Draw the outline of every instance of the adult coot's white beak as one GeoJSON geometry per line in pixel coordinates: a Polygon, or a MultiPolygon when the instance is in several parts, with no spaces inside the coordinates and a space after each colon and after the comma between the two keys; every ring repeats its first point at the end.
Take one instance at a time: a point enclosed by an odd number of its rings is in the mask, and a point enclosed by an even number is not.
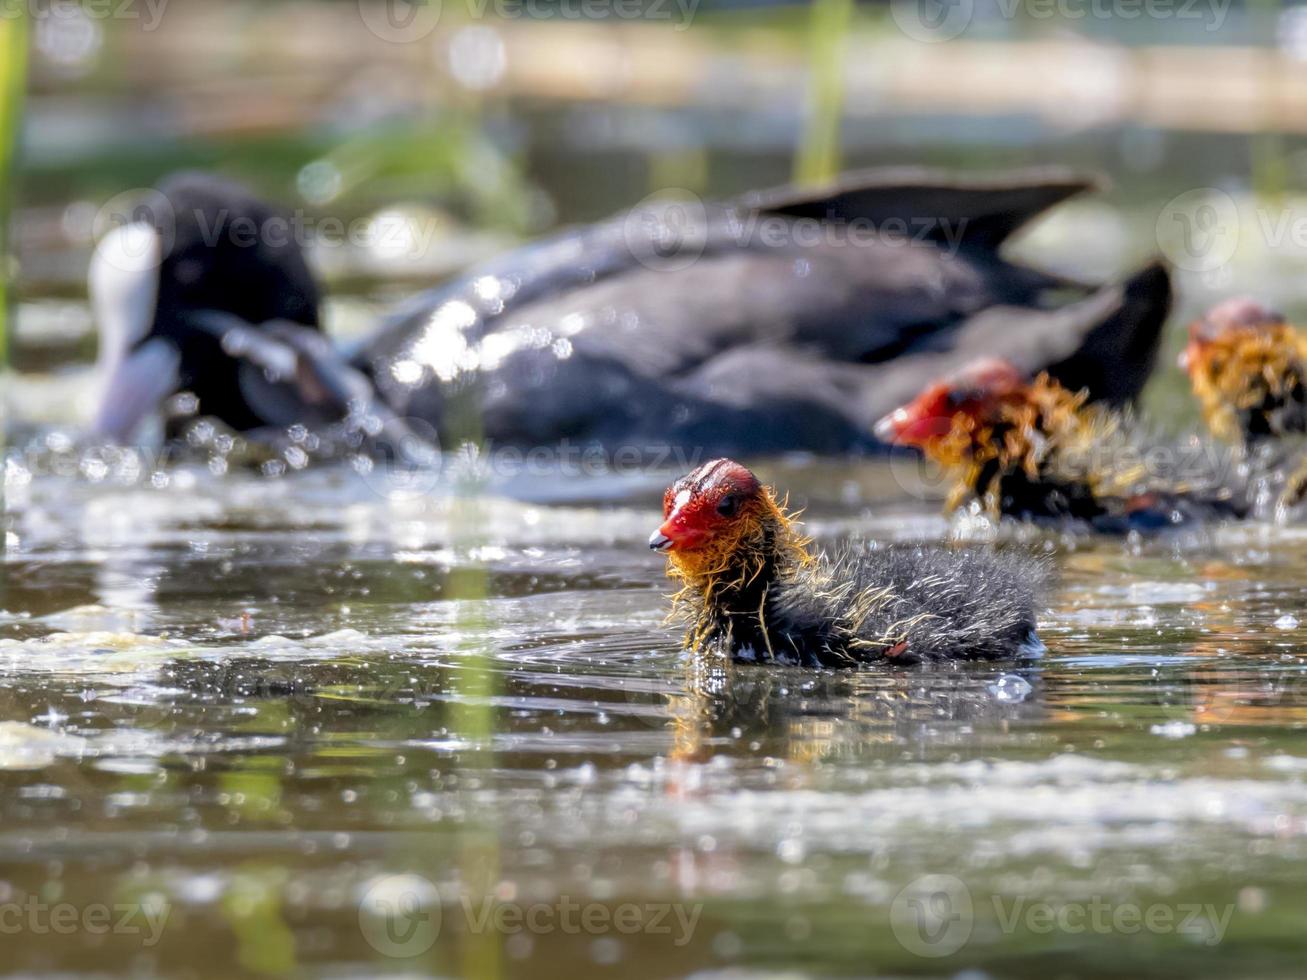
{"type": "Polygon", "coordinates": [[[150,338],[156,315],[162,248],[158,232],[148,224],[138,222],[120,226],[104,236],[93,255],[88,276],[89,293],[99,333],[98,370],[101,388],[92,428],[96,436],[120,442],[129,441],[143,420],[158,408],[162,400],[178,391],[180,355],[174,344],[162,338],[150,338]]]}
{"type": "Polygon", "coordinates": [[[98,409],[92,423],[92,431],[95,436],[121,443],[129,442],[142,422],[159,408],[164,399],[178,392],[180,355],[176,347],[164,339],[157,338],[147,342],[129,355],[111,366],[103,382],[98,409]]]}

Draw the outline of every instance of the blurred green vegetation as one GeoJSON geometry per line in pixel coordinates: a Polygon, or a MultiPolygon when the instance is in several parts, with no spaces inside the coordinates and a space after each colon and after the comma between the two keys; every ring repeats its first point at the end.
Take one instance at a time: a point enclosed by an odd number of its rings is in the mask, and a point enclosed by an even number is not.
{"type": "Polygon", "coordinates": [[[16,172],[15,164],[26,77],[26,21],[20,11],[0,19],[0,371],[7,363],[7,329],[9,294],[7,285],[10,278],[9,221],[16,172]]]}
{"type": "Polygon", "coordinates": [[[811,18],[810,86],[804,135],[796,154],[795,178],[798,183],[814,184],[830,180],[841,168],[840,131],[844,105],[844,85],[848,29],[854,12],[853,0],[814,0],[811,18]]]}
{"type": "MultiPolygon", "coordinates": [[[[8,327],[11,299],[9,285],[12,262],[10,255],[9,233],[19,129],[25,92],[26,72],[26,23],[20,12],[6,18],[0,18],[0,380],[8,371],[8,327]]],[[[7,422],[3,388],[0,386],[0,454],[4,453],[7,422]]],[[[4,513],[4,478],[0,472],[0,520],[4,513]]],[[[0,553],[4,552],[6,536],[4,526],[0,521],[0,553]]],[[[0,587],[3,587],[3,571],[0,571],[0,587]]]]}

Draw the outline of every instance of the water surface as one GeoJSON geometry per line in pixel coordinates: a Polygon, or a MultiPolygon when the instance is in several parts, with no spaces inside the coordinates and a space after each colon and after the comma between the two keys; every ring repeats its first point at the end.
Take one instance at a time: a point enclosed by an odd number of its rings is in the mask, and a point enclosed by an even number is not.
{"type": "MultiPolygon", "coordinates": [[[[326,468],[278,478],[180,465],[155,474],[38,475],[32,455],[11,460],[0,630],[0,897],[13,906],[122,904],[135,932],[7,930],[3,972],[16,975],[56,969],[73,976],[155,971],[200,977],[292,971],[308,976],[503,974],[517,976],[857,974],[1079,976],[1293,975],[1301,965],[1307,790],[1304,531],[1250,526],[1156,542],[1060,540],[1028,535],[1013,545],[1052,553],[1059,576],[1043,618],[1048,654],[1041,662],[828,673],[725,665],[685,656],[666,615],[662,560],[644,547],[666,473],[491,479],[475,488],[449,473],[393,491],[383,476],[326,468]],[[570,905],[597,918],[565,929],[570,905]],[[511,916],[540,906],[534,930],[511,916]],[[618,931],[616,909],[637,909],[618,931]]],[[[951,531],[931,503],[906,497],[887,464],[795,461],[765,464],[764,475],[793,492],[816,536],[943,537],[951,531]]]]}

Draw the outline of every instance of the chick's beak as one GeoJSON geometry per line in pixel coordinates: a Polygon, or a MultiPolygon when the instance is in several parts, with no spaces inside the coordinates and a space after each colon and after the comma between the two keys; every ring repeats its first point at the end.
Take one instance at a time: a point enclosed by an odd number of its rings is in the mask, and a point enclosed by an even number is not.
{"type": "Polygon", "coordinates": [[[1200,365],[1206,354],[1209,343],[1197,338],[1191,338],[1177,355],[1177,366],[1187,374],[1200,365]]]}
{"type": "Polygon", "coordinates": [[[874,425],[873,432],[877,439],[887,443],[894,442],[910,422],[911,417],[906,408],[900,407],[878,420],[874,425]]]}
{"type": "Polygon", "coordinates": [[[942,435],[948,431],[951,420],[933,407],[924,406],[918,401],[897,409],[885,416],[876,423],[873,431],[879,440],[893,445],[922,448],[934,437],[942,435]]]}
{"type": "Polygon", "coordinates": [[[691,550],[703,543],[705,536],[703,531],[676,514],[672,515],[650,536],[649,545],[652,550],[664,552],[691,550]]]}

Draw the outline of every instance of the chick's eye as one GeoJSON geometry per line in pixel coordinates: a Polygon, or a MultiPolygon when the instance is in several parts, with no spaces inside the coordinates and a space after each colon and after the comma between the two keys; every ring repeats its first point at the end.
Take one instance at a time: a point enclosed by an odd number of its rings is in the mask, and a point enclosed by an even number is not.
{"type": "Polygon", "coordinates": [[[729,494],[721,498],[716,507],[717,512],[720,516],[727,517],[731,517],[735,515],[739,508],[739,497],[733,494],[729,494]]]}

